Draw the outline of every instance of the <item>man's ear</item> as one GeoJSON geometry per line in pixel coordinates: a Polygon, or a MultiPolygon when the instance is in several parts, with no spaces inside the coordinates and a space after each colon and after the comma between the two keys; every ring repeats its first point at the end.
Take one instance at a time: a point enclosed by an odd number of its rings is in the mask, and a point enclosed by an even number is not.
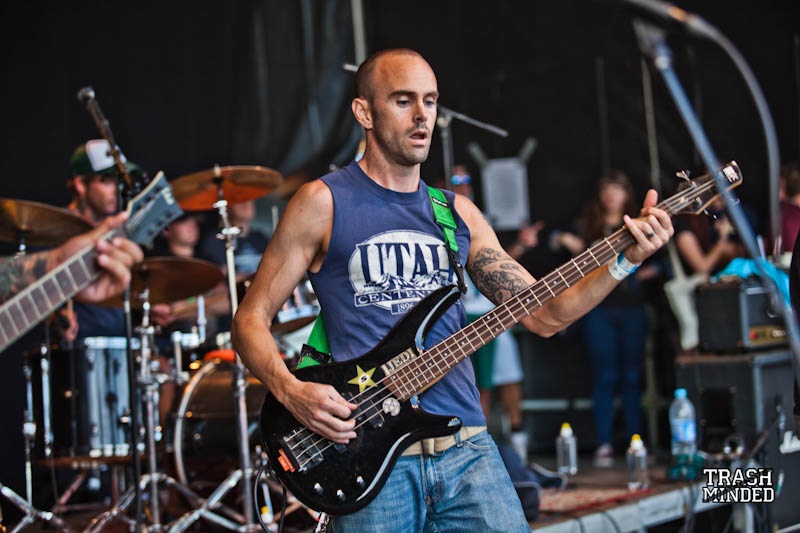
{"type": "Polygon", "coordinates": [[[364,129],[372,129],[372,118],[369,103],[366,99],[358,97],[353,99],[351,106],[355,118],[364,129]]]}
{"type": "Polygon", "coordinates": [[[74,189],[78,196],[84,199],[87,191],[87,177],[82,175],[76,175],[73,179],[72,185],[74,189]]]}

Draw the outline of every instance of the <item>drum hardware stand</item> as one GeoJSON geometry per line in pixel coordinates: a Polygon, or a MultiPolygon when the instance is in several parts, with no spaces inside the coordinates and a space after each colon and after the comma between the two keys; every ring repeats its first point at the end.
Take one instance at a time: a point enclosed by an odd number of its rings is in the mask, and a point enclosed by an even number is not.
{"type": "MultiPolygon", "coordinates": [[[[33,419],[33,408],[32,369],[26,357],[23,367],[23,371],[26,382],[26,397],[27,405],[24,413],[23,428],[25,463],[25,473],[26,495],[24,499],[10,488],[0,482],[0,493],[8,499],[21,510],[26,513],[22,520],[10,531],[14,533],[21,531],[37,519],[54,524],[60,531],[71,531],[70,527],[60,518],[50,511],[41,511],[34,507],[33,502],[31,449],[35,440],[37,431],[36,423],[33,419]]],[[[44,376],[45,371],[49,371],[48,359],[42,357],[43,381],[50,381],[44,376]]],[[[42,356],[47,355],[49,348],[47,342],[41,345],[40,352],[42,356]]],[[[0,515],[0,531],[4,530],[1,521],[2,515],[0,515]]],[[[47,449],[49,455],[49,445],[46,445],[47,449]]],[[[42,395],[46,397],[46,391],[42,395]]]]}
{"type": "MultiPolygon", "coordinates": [[[[23,414],[23,424],[22,431],[24,442],[25,466],[24,465],[26,498],[23,498],[10,488],[0,482],[0,493],[8,499],[21,510],[25,512],[25,516],[11,531],[15,533],[22,530],[32,523],[37,519],[52,523],[61,530],[68,531],[69,527],[63,520],[50,511],[42,511],[33,506],[32,471],[31,451],[36,437],[37,427],[34,417],[34,413],[32,381],[32,368],[26,355],[23,364],[23,372],[26,384],[26,408],[23,414]]],[[[49,409],[49,332],[45,324],[45,342],[40,345],[40,352],[42,371],[44,407],[49,409]]],[[[18,239],[18,250],[14,257],[26,256],[25,232],[19,232],[18,239]]],[[[49,456],[52,437],[48,419],[45,423],[45,453],[49,456]]],[[[5,531],[2,521],[2,514],[0,511],[0,531],[5,531]]]]}
{"type": "MultiPolygon", "coordinates": [[[[134,486],[123,495],[118,504],[91,520],[85,532],[101,531],[110,520],[122,514],[137,498],[139,494],[144,494],[149,488],[149,511],[150,525],[142,529],[158,532],[166,530],[166,526],[161,523],[161,513],[158,486],[163,483],[167,488],[174,489],[187,498],[193,506],[206,506],[210,505],[198,495],[171,477],[158,472],[156,441],[155,407],[158,386],[170,377],[157,373],[156,362],[151,357],[152,338],[156,330],[149,320],[150,305],[149,300],[149,290],[146,285],[141,295],[143,315],[141,326],[136,329],[141,337],[141,347],[139,365],[139,375],[135,386],[144,388],[145,444],[149,471],[137,480],[134,486]]],[[[222,525],[229,521],[210,512],[215,520],[222,525]]],[[[138,442],[135,442],[134,453],[139,454],[138,442]]],[[[169,531],[182,531],[173,526],[169,531]]],[[[125,517],[126,521],[133,523],[130,518],[125,517]]]]}
{"type": "MultiPolygon", "coordinates": [[[[209,515],[212,508],[231,490],[240,482],[242,491],[243,507],[242,524],[231,524],[230,529],[238,531],[261,531],[261,527],[255,522],[253,490],[252,481],[254,476],[249,449],[246,398],[245,391],[247,384],[244,365],[238,353],[234,351],[234,361],[233,365],[234,381],[235,417],[240,467],[230,474],[212,493],[200,508],[185,514],[176,521],[176,532],[188,527],[198,519],[209,515]]],[[[225,240],[227,277],[232,317],[236,313],[238,302],[234,255],[236,244],[236,236],[242,231],[237,227],[231,227],[228,217],[227,208],[228,202],[223,198],[222,179],[221,175],[216,178],[219,200],[212,205],[219,213],[222,224],[220,239],[225,240]]],[[[219,174],[219,167],[215,165],[215,171],[219,174]]]]}

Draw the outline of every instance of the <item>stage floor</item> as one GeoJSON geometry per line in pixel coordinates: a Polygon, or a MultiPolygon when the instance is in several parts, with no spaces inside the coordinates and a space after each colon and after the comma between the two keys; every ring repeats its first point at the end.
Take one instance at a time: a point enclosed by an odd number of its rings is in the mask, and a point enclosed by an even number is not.
{"type": "MultiPolygon", "coordinates": [[[[627,474],[623,457],[616,458],[613,468],[594,468],[591,464],[591,457],[587,456],[579,464],[579,472],[569,478],[566,490],[546,489],[542,492],[539,519],[530,523],[532,531],[543,533],[598,531],[609,531],[614,532],[643,530],[649,527],[685,517],[690,510],[696,513],[720,506],[700,503],[700,490],[697,483],[668,481],[666,477],[666,467],[654,464],[649,467],[650,488],[639,491],[629,491],[627,487],[627,474]]],[[[548,468],[552,466],[545,457],[540,464],[548,468]]]]}
{"type": "MultiPolygon", "coordinates": [[[[623,457],[616,458],[614,467],[601,469],[591,467],[591,456],[580,457],[579,473],[569,478],[566,490],[546,489],[542,491],[539,519],[530,524],[531,530],[540,533],[642,531],[657,525],[684,518],[690,510],[697,514],[721,506],[717,504],[702,504],[698,483],[666,481],[666,468],[656,464],[650,467],[651,487],[642,491],[632,492],[627,489],[627,478],[623,457]]],[[[314,520],[306,511],[298,510],[288,515],[285,532],[297,532],[314,531],[314,520]]],[[[73,512],[65,514],[62,518],[76,531],[82,531],[103,508],[88,512],[73,512]]],[[[201,520],[189,527],[189,531],[227,531],[201,520]]],[[[128,531],[126,524],[119,519],[110,523],[103,531],[120,532],[128,531]]],[[[27,531],[53,531],[53,527],[39,521],[27,527],[27,531]]],[[[533,457],[535,461],[548,469],[554,466],[550,457],[533,457]]],[[[174,520],[178,516],[166,516],[162,523],[174,520]]],[[[2,501],[4,510],[9,505],[7,501],[2,501]]]]}

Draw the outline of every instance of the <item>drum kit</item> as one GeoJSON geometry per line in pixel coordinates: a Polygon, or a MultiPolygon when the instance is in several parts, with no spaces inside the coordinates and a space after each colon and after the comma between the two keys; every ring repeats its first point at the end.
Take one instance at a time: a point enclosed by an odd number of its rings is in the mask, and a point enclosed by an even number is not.
{"type": "MultiPolygon", "coordinates": [[[[219,266],[203,260],[174,257],[150,257],[132,270],[129,306],[141,312],[141,322],[131,337],[90,337],[70,357],[51,345],[48,333],[41,347],[28,353],[25,363],[27,403],[23,433],[26,443],[26,500],[1,484],[2,494],[27,514],[13,531],[19,531],[39,518],[62,530],[72,529],[58,514],[71,508],[66,504],[91,471],[111,469],[111,506],[92,519],[84,531],[101,531],[113,520],[123,520],[132,532],[135,524],[147,521],[146,531],[184,531],[201,519],[222,528],[239,531],[259,531],[276,525],[281,513],[273,513],[270,493],[278,492],[274,481],[256,478],[256,467],[265,468],[265,456],[260,450],[256,418],[266,389],[246,370],[225,332],[206,340],[203,295],[226,278],[232,315],[249,280],[237,282],[234,255],[239,228],[230,225],[226,207],[271,193],[283,180],[279,172],[260,166],[218,167],[182,176],[170,183],[176,201],[186,211],[216,210],[220,220],[220,238],[226,243],[226,277],[219,266]],[[158,329],[150,320],[151,306],[197,297],[198,321],[190,332],[174,332],[171,339],[175,360],[170,371],[161,370],[155,339],[158,329]],[[51,511],[40,511],[32,505],[31,464],[80,471],[51,511]],[[159,387],[167,381],[180,387],[177,410],[166,421],[156,421],[159,387]],[[183,496],[185,513],[163,524],[159,486],[183,496]],[[175,479],[165,474],[164,457],[159,468],[159,422],[171,429],[175,479]],[[144,460],[147,472],[142,474],[126,487],[125,470],[134,461],[144,460]],[[225,498],[238,485],[240,490],[230,496],[242,508],[240,513],[225,498]],[[183,364],[187,349],[196,358],[191,367],[183,364]],[[221,481],[220,464],[235,466],[221,481]],[[135,367],[128,366],[128,348],[134,352],[135,367]],[[259,506],[253,491],[262,492],[259,506]]],[[[70,211],[34,202],[0,199],[0,240],[17,244],[19,254],[24,254],[28,245],[54,246],[91,228],[88,223],[70,211]]],[[[280,346],[281,336],[296,333],[313,320],[320,311],[309,282],[302,282],[276,318],[272,327],[280,346]]],[[[288,496],[283,514],[302,508],[312,525],[316,515],[288,496]]],[[[107,306],[123,307],[122,297],[104,302],[107,306]]]]}

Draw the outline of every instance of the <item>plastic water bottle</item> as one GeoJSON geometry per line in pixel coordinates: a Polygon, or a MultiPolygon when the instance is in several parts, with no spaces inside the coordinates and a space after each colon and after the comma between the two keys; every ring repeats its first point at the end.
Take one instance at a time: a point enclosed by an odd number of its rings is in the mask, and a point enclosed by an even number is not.
{"type": "Polygon", "coordinates": [[[629,490],[640,490],[649,487],[649,478],[647,462],[647,451],[641,438],[638,434],[634,434],[631,439],[630,445],[626,453],[626,458],[628,477],[628,486],[629,490]]]}
{"type": "Polygon", "coordinates": [[[577,442],[572,429],[569,423],[564,422],[561,427],[560,432],[556,440],[557,470],[560,474],[568,474],[572,475],[577,473],[577,442]]]}
{"type": "Polygon", "coordinates": [[[669,408],[669,417],[671,432],[671,453],[673,458],[677,458],[681,456],[692,458],[696,451],[696,425],[695,410],[693,405],[687,397],[687,392],[685,388],[679,388],[675,390],[674,399],[669,408]]]}

